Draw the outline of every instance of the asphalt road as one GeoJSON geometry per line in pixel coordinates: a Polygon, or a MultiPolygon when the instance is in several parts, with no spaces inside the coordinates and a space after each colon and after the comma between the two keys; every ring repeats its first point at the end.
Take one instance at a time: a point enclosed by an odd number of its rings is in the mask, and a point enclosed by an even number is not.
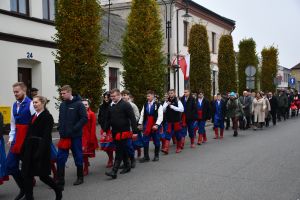
{"type": "MultiPolygon", "coordinates": [[[[275,127],[257,131],[250,130],[246,131],[240,131],[240,135],[236,138],[232,137],[232,131],[226,131],[224,140],[214,140],[212,130],[208,127],[208,143],[191,150],[187,144],[183,152],[175,155],[175,147],[173,146],[168,156],[161,155],[159,162],[151,162],[139,165],[128,174],[118,176],[117,180],[112,180],[104,175],[105,170],[106,156],[103,152],[97,152],[97,157],[91,161],[90,175],[85,178],[85,184],[78,186],[71,185],[75,179],[75,170],[73,159],[69,159],[66,175],[66,185],[63,199],[70,200],[164,200],[295,200],[300,199],[300,123],[300,119],[296,118],[280,123],[275,127]]],[[[38,181],[34,191],[35,199],[48,200],[54,200],[54,193],[45,185],[38,181]]],[[[17,189],[13,181],[9,181],[0,187],[0,200],[11,200],[16,195],[17,189]]]]}

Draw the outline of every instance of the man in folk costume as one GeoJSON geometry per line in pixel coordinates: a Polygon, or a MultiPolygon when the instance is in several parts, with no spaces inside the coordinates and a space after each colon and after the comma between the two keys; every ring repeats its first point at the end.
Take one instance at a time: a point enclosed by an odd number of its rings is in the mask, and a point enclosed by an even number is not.
{"type": "Polygon", "coordinates": [[[198,131],[199,137],[198,135],[198,140],[197,144],[200,145],[205,142],[207,141],[206,130],[205,131],[206,121],[210,119],[210,104],[208,100],[204,97],[204,94],[201,90],[198,95],[197,104],[197,121],[198,131]]]}
{"type": "Polygon", "coordinates": [[[160,144],[159,127],[160,127],[163,120],[163,108],[159,103],[155,102],[154,96],[154,92],[152,91],[148,91],[147,94],[147,101],[144,105],[141,112],[141,115],[138,128],[143,131],[144,152],[144,156],[140,161],[141,163],[150,161],[149,152],[149,143],[152,138],[155,148],[155,153],[153,161],[158,161],[159,159],[160,144]]]}
{"type": "Polygon", "coordinates": [[[164,147],[165,148],[161,150],[166,154],[168,154],[169,150],[169,148],[170,140],[172,136],[172,131],[174,135],[175,134],[177,142],[176,145],[177,143],[176,153],[180,153],[182,151],[182,147],[181,142],[182,144],[181,138],[182,140],[181,127],[181,113],[184,112],[184,108],[180,100],[178,100],[175,94],[175,90],[171,89],[169,92],[169,96],[168,100],[164,102],[163,107],[163,109],[166,114],[166,119],[167,127],[165,144],[163,145],[164,147]]]}
{"type": "Polygon", "coordinates": [[[26,96],[26,89],[27,91],[26,85],[22,82],[18,82],[13,85],[13,92],[16,99],[16,102],[12,105],[11,118],[9,138],[8,144],[10,147],[6,160],[6,175],[12,175],[20,190],[20,191],[15,200],[19,200],[23,198],[25,194],[24,189],[24,181],[19,168],[20,160],[20,152],[26,136],[27,132],[31,119],[31,117],[35,112],[32,102],[30,98],[26,96]]]}
{"type": "Polygon", "coordinates": [[[71,149],[77,169],[77,178],[73,185],[79,185],[83,183],[83,163],[82,140],[82,131],[83,127],[88,121],[86,108],[84,106],[79,95],[72,95],[72,89],[68,84],[62,87],[60,92],[62,97],[63,101],[60,106],[59,111],[59,124],[58,128],[60,136],[60,140],[58,144],[57,166],[57,170],[58,176],[57,183],[63,190],[65,183],[65,165],[67,161],[69,154],[69,149],[71,149]]]}
{"type": "Polygon", "coordinates": [[[123,160],[124,166],[123,170],[119,173],[124,174],[130,172],[131,168],[129,161],[129,157],[127,148],[128,140],[132,139],[133,133],[137,134],[138,130],[137,129],[137,124],[132,107],[129,103],[124,101],[121,97],[121,92],[117,89],[113,89],[110,94],[112,101],[108,114],[107,121],[104,128],[104,133],[111,129],[114,141],[116,145],[116,154],[115,161],[113,166],[112,171],[104,173],[114,179],[118,178],[117,177],[117,173],[121,163],[123,160]]]}
{"type": "Polygon", "coordinates": [[[187,134],[188,131],[191,143],[191,148],[195,148],[195,122],[197,118],[197,110],[196,101],[192,95],[191,96],[190,90],[186,89],[185,91],[184,89],[184,95],[185,96],[181,97],[181,101],[184,107],[184,111],[182,114],[182,147],[183,147],[185,142],[185,138],[187,134]]]}
{"type": "Polygon", "coordinates": [[[96,135],[96,118],[95,114],[90,108],[90,103],[88,99],[83,99],[82,102],[85,107],[87,112],[88,122],[84,125],[83,130],[82,139],[83,159],[84,165],[83,172],[85,176],[88,175],[89,171],[88,169],[89,165],[89,158],[94,158],[95,156],[95,150],[99,147],[96,135]]]}
{"type": "MultiPolygon", "coordinates": [[[[128,141],[127,145],[127,149],[129,156],[131,168],[135,168],[136,164],[135,154],[135,150],[133,142],[134,142],[133,139],[134,138],[139,139],[140,139],[140,143],[142,144],[142,137],[138,137],[138,135],[134,135],[133,138],[132,138],[127,140],[128,141]]],[[[130,97],[131,95],[129,91],[128,90],[124,90],[121,92],[122,98],[125,102],[128,102],[131,106],[133,110],[135,117],[137,123],[139,121],[140,115],[139,110],[135,103],[132,102],[130,97]]]]}
{"type": "Polygon", "coordinates": [[[221,94],[218,93],[217,95],[217,99],[212,103],[212,116],[214,119],[214,127],[215,135],[214,139],[218,139],[219,137],[219,128],[220,130],[220,139],[222,139],[224,135],[224,124],[226,113],[226,103],[222,99],[221,94]]]}

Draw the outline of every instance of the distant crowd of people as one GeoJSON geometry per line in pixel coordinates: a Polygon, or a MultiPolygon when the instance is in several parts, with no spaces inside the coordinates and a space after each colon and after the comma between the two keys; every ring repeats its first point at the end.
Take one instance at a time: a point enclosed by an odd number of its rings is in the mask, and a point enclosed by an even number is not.
{"type": "MultiPolygon", "coordinates": [[[[73,94],[71,86],[67,85],[61,87],[60,92],[62,100],[59,110],[58,128],[60,139],[56,147],[52,141],[52,132],[54,121],[52,116],[45,106],[49,102],[45,97],[38,95],[38,89],[33,93],[31,99],[26,96],[26,85],[21,82],[13,84],[13,90],[16,100],[12,106],[10,130],[8,142],[9,150],[8,154],[5,153],[5,143],[3,137],[3,129],[0,130],[0,184],[9,180],[9,174],[13,177],[20,191],[14,200],[26,199],[33,200],[33,188],[35,184],[35,176],[54,190],[56,200],[61,200],[65,184],[65,166],[71,149],[77,171],[77,177],[73,185],[81,185],[84,181],[84,177],[89,174],[90,158],[95,157],[97,148],[105,151],[108,157],[107,167],[112,169],[104,173],[111,178],[116,179],[120,168],[120,174],[129,173],[136,165],[136,156],[140,163],[150,162],[149,147],[152,141],[154,145],[153,163],[159,161],[161,153],[169,155],[171,141],[176,147],[176,153],[180,153],[184,149],[187,136],[189,137],[190,149],[207,142],[207,122],[211,121],[214,132],[214,139],[222,139],[224,135],[224,130],[228,130],[232,126],[234,137],[238,136],[238,131],[251,128],[255,130],[270,126],[270,120],[275,125],[279,121],[298,116],[300,105],[300,99],[297,91],[281,90],[275,95],[271,92],[252,92],[244,91],[242,97],[234,92],[215,95],[211,102],[201,90],[196,94],[192,94],[190,90],[186,89],[182,97],[177,97],[174,90],[169,90],[161,100],[152,90],[147,91],[145,101],[140,110],[134,103],[133,97],[128,90],[121,91],[114,89],[103,94],[103,102],[100,106],[98,116],[90,109],[90,100],[73,94]],[[98,141],[96,130],[97,120],[101,128],[98,141]]],[[[3,118],[0,112],[0,128],[3,128],[3,118]]]]}

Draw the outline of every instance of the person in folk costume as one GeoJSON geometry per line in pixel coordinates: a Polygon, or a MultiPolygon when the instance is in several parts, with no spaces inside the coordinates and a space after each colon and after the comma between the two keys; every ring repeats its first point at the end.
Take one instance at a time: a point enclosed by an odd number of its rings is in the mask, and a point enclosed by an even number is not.
{"type": "MultiPolygon", "coordinates": [[[[138,133],[133,135],[133,138],[127,140],[127,149],[129,156],[130,160],[131,168],[135,168],[136,164],[135,153],[135,148],[133,139],[135,140],[135,144],[138,143],[142,144],[142,138],[140,134],[141,133],[138,133]],[[137,141],[138,140],[140,141],[137,141]]],[[[129,103],[131,106],[133,110],[135,116],[136,122],[138,122],[140,115],[138,107],[132,102],[130,96],[131,96],[129,91],[127,90],[123,90],[121,93],[122,97],[124,101],[129,103]]],[[[138,151],[140,151],[140,148],[137,148],[138,151]]],[[[122,168],[124,167],[123,165],[122,168]]]]}
{"type": "Polygon", "coordinates": [[[256,130],[258,128],[263,128],[263,125],[265,121],[265,111],[267,108],[266,102],[265,101],[261,93],[258,92],[256,95],[256,97],[253,101],[252,112],[254,116],[254,130],[256,130]]]}
{"type": "Polygon", "coordinates": [[[236,137],[238,136],[238,130],[237,132],[238,126],[239,118],[245,115],[244,114],[243,108],[241,103],[234,92],[231,92],[229,95],[229,99],[226,105],[227,109],[227,116],[231,118],[233,125],[234,132],[233,136],[236,137]]]}
{"type": "Polygon", "coordinates": [[[297,105],[296,116],[300,115],[299,114],[300,104],[300,100],[299,95],[297,90],[295,90],[294,100],[296,107],[297,105]]]}
{"type": "Polygon", "coordinates": [[[117,176],[117,173],[120,167],[122,160],[125,166],[120,173],[123,174],[130,172],[131,168],[129,161],[128,144],[128,140],[131,140],[133,133],[136,134],[138,133],[136,119],[132,107],[129,103],[124,101],[121,97],[121,92],[117,89],[113,89],[110,94],[112,102],[109,108],[108,116],[105,123],[104,132],[106,132],[111,129],[114,141],[116,145],[116,155],[114,165],[111,171],[104,174],[111,177],[116,180],[117,176]]]}
{"type": "Polygon", "coordinates": [[[98,121],[101,127],[100,136],[100,144],[101,150],[105,151],[107,153],[108,157],[108,161],[106,167],[107,168],[111,168],[113,165],[113,160],[114,158],[113,153],[115,150],[115,143],[114,145],[112,134],[110,128],[104,135],[104,131],[105,123],[107,120],[109,109],[109,107],[111,103],[110,94],[109,92],[105,92],[103,95],[103,102],[100,106],[99,108],[98,121]]]}
{"type": "Polygon", "coordinates": [[[184,147],[185,139],[187,132],[189,133],[191,148],[195,148],[195,123],[197,119],[197,107],[195,98],[192,96],[190,90],[186,89],[184,91],[184,96],[180,97],[182,98],[180,99],[184,107],[184,111],[182,114],[182,147],[184,147]]]}
{"type": "Polygon", "coordinates": [[[197,144],[200,145],[203,143],[207,142],[206,129],[205,131],[206,121],[210,119],[210,104],[208,100],[204,97],[204,94],[201,90],[198,95],[197,102],[197,117],[198,135],[198,140],[197,144]]]}
{"type": "Polygon", "coordinates": [[[88,175],[89,171],[88,169],[89,165],[89,158],[94,158],[95,156],[95,151],[98,147],[99,149],[98,141],[96,135],[96,116],[94,112],[90,109],[90,103],[88,99],[83,99],[82,102],[85,107],[87,112],[88,122],[84,125],[83,129],[82,138],[83,161],[84,165],[83,172],[84,176],[88,175]]]}
{"type": "Polygon", "coordinates": [[[138,128],[143,131],[144,154],[144,157],[139,161],[142,163],[150,161],[149,152],[149,143],[152,138],[155,147],[154,156],[154,157],[152,161],[159,161],[160,142],[159,129],[163,120],[163,108],[159,103],[155,102],[154,92],[152,91],[147,91],[147,101],[144,105],[141,112],[138,128]]]}
{"type": "Polygon", "coordinates": [[[84,182],[83,169],[83,163],[82,140],[82,131],[83,127],[88,121],[86,109],[83,104],[79,95],[72,95],[72,88],[68,85],[64,85],[66,86],[61,87],[60,91],[63,101],[60,105],[59,112],[59,123],[58,127],[60,138],[58,144],[57,167],[57,182],[60,188],[64,189],[65,181],[65,165],[67,161],[69,154],[69,150],[71,149],[74,159],[77,170],[77,178],[73,185],[79,185],[84,182]]]}
{"type": "MultiPolygon", "coordinates": [[[[162,132],[160,136],[161,138],[161,144],[162,142],[161,150],[163,153],[163,149],[165,149],[165,142],[166,144],[165,140],[166,142],[167,129],[166,114],[167,113],[163,112],[163,117],[162,128],[162,132]]],[[[165,93],[164,96],[163,100],[160,103],[160,104],[162,107],[165,101],[168,101],[169,96],[168,93],[165,93]]]]}
{"type": "Polygon", "coordinates": [[[54,123],[53,117],[46,108],[47,100],[45,97],[40,96],[36,95],[38,96],[33,97],[33,105],[35,109],[36,113],[32,116],[31,120],[25,140],[21,151],[22,163],[21,171],[24,181],[24,186],[25,196],[26,200],[33,200],[33,188],[34,184],[32,180],[34,176],[39,176],[40,180],[46,184],[54,190],[56,195],[56,200],[62,199],[62,191],[55,182],[49,175],[51,174],[51,153],[52,135],[52,131],[54,123]]]}
{"type": "Polygon", "coordinates": [[[221,94],[218,93],[216,99],[212,104],[212,118],[214,118],[214,129],[215,135],[214,139],[218,139],[219,137],[219,128],[220,130],[220,139],[223,139],[224,133],[224,124],[226,113],[226,105],[224,100],[222,99],[221,94]]]}
{"type": "Polygon", "coordinates": [[[5,163],[6,167],[5,171],[6,175],[11,175],[14,179],[20,190],[19,194],[15,198],[15,200],[20,200],[25,196],[24,187],[24,182],[23,178],[19,169],[20,161],[20,154],[27,132],[31,119],[31,117],[35,112],[32,102],[30,98],[26,96],[26,92],[27,88],[23,82],[18,82],[12,85],[13,91],[16,101],[12,106],[11,115],[10,130],[8,143],[7,143],[10,148],[6,158],[6,162],[5,163]]]}
{"type": "Polygon", "coordinates": [[[4,136],[3,138],[4,130],[4,121],[2,113],[0,111],[0,185],[2,185],[4,181],[8,181],[9,179],[5,172],[5,162],[6,158],[5,145],[4,136]]]}
{"type": "Polygon", "coordinates": [[[167,127],[165,144],[163,146],[165,147],[161,150],[166,154],[168,154],[169,150],[169,146],[172,135],[173,133],[176,137],[176,141],[177,146],[176,149],[176,153],[180,153],[182,151],[182,147],[181,142],[182,142],[181,123],[181,113],[184,112],[184,108],[180,100],[176,97],[174,89],[170,89],[168,94],[169,94],[168,100],[164,102],[163,107],[163,111],[165,112],[167,127]]]}

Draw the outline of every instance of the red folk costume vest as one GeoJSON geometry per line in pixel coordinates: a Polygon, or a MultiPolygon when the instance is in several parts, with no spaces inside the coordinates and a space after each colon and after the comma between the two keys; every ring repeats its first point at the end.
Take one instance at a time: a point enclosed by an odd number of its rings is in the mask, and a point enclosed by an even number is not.
{"type": "Polygon", "coordinates": [[[90,150],[93,151],[99,147],[98,144],[96,134],[96,117],[94,113],[89,109],[88,108],[87,114],[88,118],[88,122],[84,125],[83,130],[82,139],[82,143],[83,151],[86,153],[90,151],[90,150]]]}

